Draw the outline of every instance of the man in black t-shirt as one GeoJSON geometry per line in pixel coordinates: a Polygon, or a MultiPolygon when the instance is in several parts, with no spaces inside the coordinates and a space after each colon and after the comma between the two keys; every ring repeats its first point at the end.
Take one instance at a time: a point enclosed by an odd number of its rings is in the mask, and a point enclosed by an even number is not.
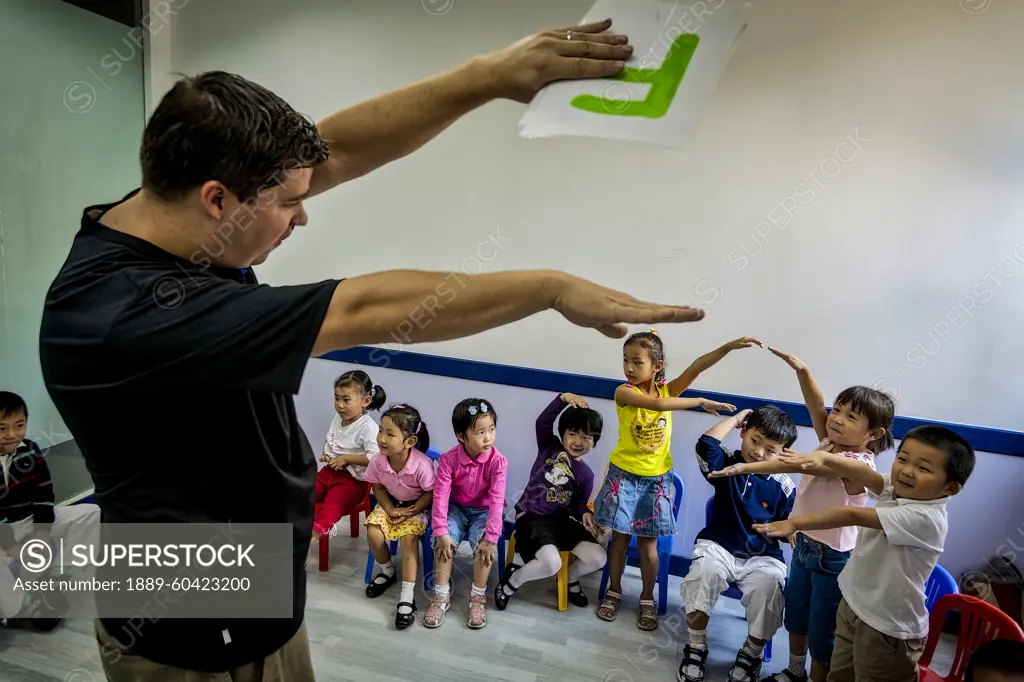
{"type": "Polygon", "coordinates": [[[480,56],[452,71],[338,112],[314,126],[272,93],[235,75],[215,72],[179,81],[162,100],[146,126],[141,149],[142,187],[120,201],[86,208],[68,257],[46,296],[40,336],[40,354],[45,385],[85,457],[105,523],[287,522],[293,525],[294,611],[291,619],[163,619],[142,622],[102,617],[96,626],[105,672],[110,680],[169,679],[174,668],[241,675],[299,682],[314,679],[303,622],[306,585],[304,568],[312,526],[316,462],[292,403],[308,359],[331,350],[388,341],[402,322],[431,301],[429,324],[412,325],[411,343],[464,337],[554,308],[571,322],[619,339],[626,325],[700,320],[704,313],[686,307],[655,305],[556,271],[513,272],[457,277],[441,272],[396,271],[294,286],[259,285],[251,270],[307,219],[302,201],[414,151],[468,111],[497,96],[526,102],[546,83],[559,78],[598,77],[616,73],[628,52],[603,23],[542,33],[497,52],[480,56]]]}

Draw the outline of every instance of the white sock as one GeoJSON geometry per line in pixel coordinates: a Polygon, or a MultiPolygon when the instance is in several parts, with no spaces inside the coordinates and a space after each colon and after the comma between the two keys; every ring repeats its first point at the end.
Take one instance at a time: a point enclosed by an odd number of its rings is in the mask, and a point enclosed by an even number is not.
{"type": "MultiPolygon", "coordinates": [[[[409,603],[411,604],[414,600],[415,582],[403,581],[401,589],[400,602],[409,603]]],[[[407,615],[413,613],[411,607],[407,606],[400,606],[398,612],[404,615],[407,615]]]]}
{"type": "Polygon", "coordinates": [[[443,585],[435,584],[434,592],[436,597],[444,598],[450,596],[450,586],[447,584],[443,585]]]}
{"type": "MultiPolygon", "coordinates": [[[[688,643],[691,648],[699,652],[707,650],[706,629],[702,630],[698,630],[688,627],[688,643]]],[[[689,665],[682,668],[681,672],[687,676],[693,678],[697,678],[701,676],[701,672],[699,667],[695,665],[689,665]]]]}
{"type": "Polygon", "coordinates": [[[759,658],[764,650],[765,646],[764,644],[758,645],[753,642],[749,636],[745,642],[742,650],[754,658],[759,658]]]}
{"type": "Polygon", "coordinates": [[[383,584],[385,581],[385,577],[389,578],[394,575],[396,570],[393,561],[389,560],[386,564],[381,564],[381,573],[374,580],[374,584],[383,584]]]}
{"type": "Polygon", "coordinates": [[[471,596],[484,596],[486,593],[486,589],[487,589],[486,585],[483,587],[478,587],[474,584],[471,591],[471,596]]]}
{"type": "Polygon", "coordinates": [[[790,656],[790,660],[788,670],[798,677],[804,677],[807,675],[806,670],[806,661],[807,655],[798,656],[791,653],[790,656]]]}
{"type": "Polygon", "coordinates": [[[581,587],[578,581],[571,583],[568,587],[568,591],[573,593],[577,593],[582,591],[581,587]]]}

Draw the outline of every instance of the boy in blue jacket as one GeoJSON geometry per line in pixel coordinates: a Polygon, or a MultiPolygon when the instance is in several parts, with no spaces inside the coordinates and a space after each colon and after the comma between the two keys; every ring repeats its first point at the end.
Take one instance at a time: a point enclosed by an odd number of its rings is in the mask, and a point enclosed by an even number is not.
{"type": "Polygon", "coordinates": [[[703,475],[715,488],[709,525],[697,535],[689,572],[680,586],[687,615],[688,639],[678,673],[679,682],[703,682],[707,656],[706,627],[717,598],[733,582],[743,593],[749,634],[728,676],[729,682],[757,682],[760,673],[762,649],[782,625],[784,583],[787,571],[778,539],[765,537],[752,530],[752,526],[765,520],[785,520],[792,511],[796,486],[786,474],[751,474],[709,479],[708,474],[740,462],[755,462],[776,458],[796,441],[797,429],[791,418],[777,406],[769,405],[753,411],[748,409],[726,419],[706,432],[696,443],[697,460],[703,475]],[[741,429],[741,451],[729,453],[721,443],[732,430],[741,429]]]}

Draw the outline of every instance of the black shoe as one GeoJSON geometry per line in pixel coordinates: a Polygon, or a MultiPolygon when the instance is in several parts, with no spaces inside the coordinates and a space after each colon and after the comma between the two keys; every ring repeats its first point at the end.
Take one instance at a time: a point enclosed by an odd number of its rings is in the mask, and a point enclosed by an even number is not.
{"type": "Polygon", "coordinates": [[[684,648],[683,656],[677,674],[677,678],[678,682],[703,682],[708,652],[707,648],[701,649],[697,649],[688,644],[684,648]],[[698,666],[698,673],[696,676],[686,675],[683,670],[690,666],[698,666]]]}
{"type": "Polygon", "coordinates": [[[511,596],[504,591],[507,585],[514,595],[518,588],[514,588],[509,584],[509,580],[516,570],[522,567],[513,563],[507,566],[505,572],[504,577],[500,580],[496,586],[493,594],[496,607],[500,610],[505,610],[507,606],[511,596]]]}
{"type": "Polygon", "coordinates": [[[808,682],[808,676],[806,673],[802,676],[797,676],[787,668],[773,675],[763,678],[762,682],[808,682]]]}
{"type": "Polygon", "coordinates": [[[754,658],[748,654],[745,650],[741,649],[737,656],[734,664],[727,677],[728,682],[755,682],[758,680],[763,662],[761,657],[754,658]]]}
{"type": "Polygon", "coordinates": [[[406,629],[415,622],[415,614],[417,610],[415,600],[412,602],[398,602],[398,611],[396,612],[395,625],[398,630],[406,629]],[[400,608],[404,606],[411,608],[411,613],[402,613],[400,608]]]}
{"type": "Polygon", "coordinates": [[[568,601],[578,607],[586,607],[589,605],[589,601],[582,589],[578,581],[568,584],[568,601]],[[580,588],[573,592],[573,587],[580,588]]]}
{"type": "Polygon", "coordinates": [[[370,584],[366,588],[366,595],[371,598],[375,598],[381,595],[396,582],[397,578],[397,570],[389,576],[385,575],[383,572],[374,577],[370,584]]]}

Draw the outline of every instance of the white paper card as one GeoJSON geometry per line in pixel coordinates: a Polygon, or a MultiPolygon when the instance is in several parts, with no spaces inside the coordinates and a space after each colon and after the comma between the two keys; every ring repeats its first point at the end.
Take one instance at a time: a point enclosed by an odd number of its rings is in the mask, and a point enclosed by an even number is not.
{"type": "Polygon", "coordinates": [[[527,138],[562,136],[580,136],[626,140],[668,147],[681,147],[695,128],[746,26],[742,0],[671,1],[659,0],[597,0],[580,22],[587,23],[610,17],[613,21],[611,32],[627,35],[634,51],[622,75],[614,79],[587,79],[555,82],[542,89],[533,100],[519,123],[520,135],[527,138]]]}

